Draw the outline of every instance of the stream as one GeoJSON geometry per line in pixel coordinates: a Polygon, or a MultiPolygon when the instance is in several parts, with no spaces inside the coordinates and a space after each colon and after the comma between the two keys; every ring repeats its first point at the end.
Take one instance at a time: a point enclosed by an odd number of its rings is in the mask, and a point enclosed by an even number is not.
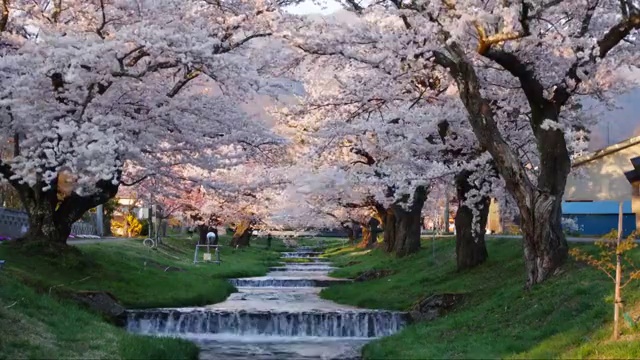
{"type": "Polygon", "coordinates": [[[407,313],[391,311],[361,309],[321,299],[319,293],[321,289],[335,283],[343,283],[351,280],[330,278],[328,274],[333,268],[315,253],[306,249],[299,249],[295,252],[282,253],[282,258],[304,258],[312,261],[303,263],[288,263],[272,268],[266,276],[228,280],[239,289],[224,302],[203,307],[185,308],[164,308],[127,311],[127,330],[134,333],[158,336],[178,336],[195,342],[201,349],[200,356],[201,360],[226,359],[328,359],[359,359],[362,346],[373,339],[394,334],[406,324],[407,313]]]}

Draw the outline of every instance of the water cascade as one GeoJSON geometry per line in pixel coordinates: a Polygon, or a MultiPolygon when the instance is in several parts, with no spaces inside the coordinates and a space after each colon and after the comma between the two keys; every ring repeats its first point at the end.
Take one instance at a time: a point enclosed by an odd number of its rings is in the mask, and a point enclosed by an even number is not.
{"type": "Polygon", "coordinates": [[[324,259],[316,256],[321,253],[306,249],[302,251],[283,253],[284,259],[300,259],[308,262],[284,263],[280,266],[272,268],[268,276],[228,280],[239,290],[222,303],[196,308],[130,310],[127,315],[127,330],[134,333],[161,336],[180,336],[194,341],[201,347],[201,360],[224,358],[229,359],[358,359],[361,346],[374,338],[391,335],[403,328],[407,322],[407,314],[400,312],[362,309],[334,303],[320,298],[319,293],[322,288],[335,284],[351,282],[351,280],[330,278],[327,274],[334,268],[324,259]]]}
{"type": "Polygon", "coordinates": [[[281,257],[284,258],[310,258],[308,257],[316,258],[323,253],[319,252],[316,252],[310,251],[308,252],[285,252],[281,253],[281,257]]]}
{"type": "Polygon", "coordinates": [[[206,310],[184,311],[177,309],[165,309],[167,310],[135,311],[128,313],[128,331],[145,334],[219,334],[276,336],[299,337],[303,336],[314,337],[335,337],[372,338],[391,335],[399,330],[405,323],[405,314],[397,312],[357,310],[339,311],[307,311],[299,312],[277,311],[240,311],[206,310]]]}

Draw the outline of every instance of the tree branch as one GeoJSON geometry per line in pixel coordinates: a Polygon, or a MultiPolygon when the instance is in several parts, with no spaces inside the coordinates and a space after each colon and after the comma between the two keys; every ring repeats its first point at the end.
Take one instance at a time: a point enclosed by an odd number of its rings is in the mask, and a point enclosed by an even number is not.
{"type": "Polygon", "coordinates": [[[185,86],[192,80],[198,77],[201,73],[199,70],[193,70],[195,71],[188,72],[184,75],[182,79],[172,87],[172,88],[167,94],[168,98],[172,98],[179,93],[181,89],[185,86]]]}
{"type": "Polygon", "coordinates": [[[457,43],[453,42],[448,47],[450,57],[438,52],[434,52],[434,61],[449,70],[458,87],[461,99],[469,114],[469,122],[481,147],[485,148],[492,156],[495,161],[496,165],[506,182],[508,190],[517,198],[524,203],[528,203],[529,192],[533,186],[517,156],[509,146],[501,134],[493,115],[491,104],[481,94],[479,80],[473,66],[466,57],[464,52],[457,43]]]}
{"type": "Polygon", "coordinates": [[[133,186],[141,182],[154,175],[156,174],[151,173],[153,174],[148,174],[144,176],[137,180],[130,183],[127,183],[121,180],[120,183],[122,186],[129,187],[133,186]]]}
{"type": "Polygon", "coordinates": [[[214,54],[220,54],[227,53],[241,46],[251,40],[256,38],[267,37],[271,36],[273,34],[271,33],[257,33],[248,36],[241,40],[233,44],[226,47],[222,46],[216,47],[214,50],[214,54]]]}
{"type": "Polygon", "coordinates": [[[355,154],[364,157],[366,160],[366,162],[362,161],[357,161],[352,164],[358,163],[362,163],[366,165],[371,166],[375,164],[376,160],[365,150],[360,148],[352,147],[350,151],[355,154]]]}
{"type": "Polygon", "coordinates": [[[9,15],[9,6],[10,0],[2,0],[2,2],[0,12],[0,34],[5,31],[6,28],[8,23],[9,15]]]}
{"type": "Polygon", "coordinates": [[[101,39],[105,39],[105,36],[103,32],[106,26],[111,21],[107,21],[106,19],[105,8],[104,0],[100,0],[101,18],[101,22],[100,26],[96,29],[96,33],[101,39]]]}
{"type": "Polygon", "coordinates": [[[347,5],[352,9],[352,11],[358,14],[360,14],[364,11],[364,7],[363,7],[355,0],[344,0],[347,5]]]}

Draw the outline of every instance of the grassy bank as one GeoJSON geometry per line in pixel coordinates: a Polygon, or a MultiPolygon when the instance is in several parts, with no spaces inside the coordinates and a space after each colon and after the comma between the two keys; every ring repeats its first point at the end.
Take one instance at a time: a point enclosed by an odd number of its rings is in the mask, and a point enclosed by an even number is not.
{"type": "Polygon", "coordinates": [[[3,272],[0,276],[0,359],[68,359],[72,358],[127,359],[197,359],[198,353],[197,347],[186,340],[153,338],[133,335],[103,321],[101,317],[77,306],[76,304],[39,293],[3,272]]]}
{"type": "MultiPolygon", "coordinates": [[[[0,359],[31,358],[48,358],[197,359],[198,350],[192,343],[181,340],[135,336],[106,322],[100,317],[64,298],[67,292],[84,290],[109,291],[127,308],[196,306],[222,301],[236,289],[226,282],[226,278],[262,275],[278,261],[278,252],[260,247],[245,249],[234,249],[223,247],[220,266],[213,264],[193,264],[193,242],[185,239],[165,239],[165,245],[158,250],[144,248],[139,240],[96,244],[78,245],[79,252],[56,259],[45,258],[5,245],[0,245],[0,259],[8,260],[0,275],[0,359]]],[[[274,247],[281,247],[281,242],[273,240],[274,247]]],[[[228,244],[228,238],[222,237],[222,245],[228,244]]]]}
{"type": "MultiPolygon", "coordinates": [[[[365,358],[588,358],[640,358],[640,338],[625,326],[625,340],[610,343],[612,308],[612,282],[603,274],[571,260],[563,269],[563,273],[528,292],[523,291],[524,273],[520,242],[516,240],[492,240],[488,242],[489,260],[477,269],[460,273],[455,270],[455,245],[453,240],[423,241],[423,251],[402,259],[394,259],[379,251],[361,252],[351,248],[332,249],[332,259],[340,268],[331,275],[339,277],[354,277],[367,269],[388,269],[395,272],[390,276],[375,280],[331,287],[322,292],[322,297],[338,302],[362,307],[407,310],[417,300],[424,296],[441,293],[467,293],[464,301],[452,312],[431,322],[412,325],[396,335],[370,343],[362,350],[365,358]]],[[[636,283],[625,287],[626,310],[637,316],[640,286],[636,283]]]]}

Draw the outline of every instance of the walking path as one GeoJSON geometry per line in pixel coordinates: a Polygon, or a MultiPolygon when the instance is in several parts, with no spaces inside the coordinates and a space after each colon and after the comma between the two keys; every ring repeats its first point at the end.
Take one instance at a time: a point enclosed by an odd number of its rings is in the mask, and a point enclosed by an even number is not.
{"type": "Polygon", "coordinates": [[[195,341],[201,348],[200,359],[358,359],[362,345],[375,338],[390,335],[400,330],[406,323],[406,313],[378,310],[367,310],[339,304],[319,298],[320,286],[326,286],[333,282],[346,281],[328,277],[328,272],[332,270],[329,263],[313,256],[307,251],[282,254],[286,258],[306,257],[313,260],[307,263],[285,264],[274,269],[267,276],[229,280],[237,285],[239,292],[233,294],[224,302],[204,307],[192,308],[138,310],[128,313],[127,329],[132,332],[160,336],[179,336],[195,341]]]}

